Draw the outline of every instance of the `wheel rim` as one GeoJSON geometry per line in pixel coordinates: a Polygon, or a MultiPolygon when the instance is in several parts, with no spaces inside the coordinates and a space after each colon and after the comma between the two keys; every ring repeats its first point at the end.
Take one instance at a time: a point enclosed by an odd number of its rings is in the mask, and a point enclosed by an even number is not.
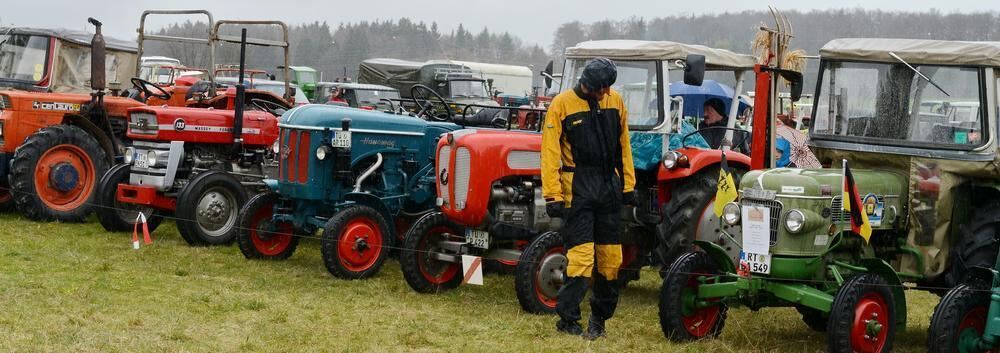
{"type": "MultiPolygon", "coordinates": [[[[987,317],[988,307],[984,306],[977,306],[965,314],[960,322],[956,332],[958,337],[957,344],[959,352],[978,352],[975,347],[981,343],[987,317]]],[[[994,349],[984,352],[995,352],[998,350],[994,349]]]]}
{"type": "Polygon", "coordinates": [[[383,236],[375,222],[367,217],[361,217],[350,220],[341,232],[338,242],[337,247],[341,265],[347,269],[354,272],[358,272],[366,270],[370,268],[375,264],[382,252],[382,246],[383,236]]]}
{"type": "Polygon", "coordinates": [[[447,234],[453,234],[452,230],[447,227],[440,226],[431,229],[423,234],[416,250],[416,257],[419,270],[423,278],[431,284],[438,285],[446,283],[452,280],[459,272],[459,264],[438,260],[431,255],[442,252],[436,244],[440,241],[447,237],[447,234]]]}
{"type": "Polygon", "coordinates": [[[237,212],[237,202],[234,194],[224,187],[212,187],[202,194],[198,201],[196,211],[197,224],[204,234],[211,237],[217,237],[225,235],[235,224],[237,212]]]}
{"type": "Polygon", "coordinates": [[[851,333],[851,342],[853,351],[863,353],[874,353],[881,352],[884,348],[889,329],[889,319],[888,308],[884,299],[879,293],[867,293],[859,300],[855,306],[855,313],[851,333]]]}
{"type": "Polygon", "coordinates": [[[267,203],[259,208],[253,215],[248,226],[249,230],[249,236],[256,251],[261,254],[267,256],[275,256],[280,254],[288,248],[292,241],[293,233],[294,229],[292,224],[287,222],[276,224],[272,221],[273,213],[273,203],[267,203]]]}
{"type": "Polygon", "coordinates": [[[565,280],[565,270],[568,262],[567,258],[563,253],[563,246],[558,246],[547,251],[541,258],[535,278],[535,288],[536,296],[541,303],[550,308],[555,308],[557,301],[557,296],[558,292],[565,280]]]}
{"type": "Polygon", "coordinates": [[[53,147],[43,153],[36,165],[34,173],[35,189],[40,199],[46,207],[59,211],[71,211],[85,204],[93,191],[96,174],[93,162],[88,154],[80,147],[68,144],[62,144],[53,147]]]}
{"type": "Polygon", "coordinates": [[[719,220],[714,211],[715,196],[713,194],[711,199],[707,204],[704,209],[702,209],[697,220],[695,232],[695,239],[700,240],[716,240],[718,234],[715,230],[719,228],[719,220]],[[712,230],[712,232],[703,235],[702,230],[712,230]]]}
{"type": "Polygon", "coordinates": [[[695,307],[696,294],[698,290],[699,283],[698,276],[707,276],[707,274],[700,273],[698,274],[691,274],[681,294],[680,299],[684,305],[688,310],[682,316],[682,322],[686,331],[691,335],[695,337],[704,337],[711,333],[712,330],[719,318],[720,307],[716,305],[700,308],[695,307]]]}

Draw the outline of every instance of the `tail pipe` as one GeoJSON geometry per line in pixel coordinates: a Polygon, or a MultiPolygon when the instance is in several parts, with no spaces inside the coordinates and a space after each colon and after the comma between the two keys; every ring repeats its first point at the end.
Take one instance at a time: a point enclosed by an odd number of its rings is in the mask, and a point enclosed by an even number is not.
{"type": "Polygon", "coordinates": [[[106,73],[105,69],[106,55],[106,43],[102,33],[102,23],[94,18],[88,18],[88,22],[95,26],[95,33],[91,42],[91,88],[97,91],[102,91],[106,89],[106,73]]]}
{"type": "Polygon", "coordinates": [[[243,28],[241,31],[240,53],[239,62],[238,81],[236,87],[236,92],[234,112],[233,139],[235,151],[237,153],[241,152],[243,140],[242,136],[245,99],[245,88],[244,84],[246,49],[247,29],[243,28]]]}
{"type": "Polygon", "coordinates": [[[382,166],[383,161],[383,157],[381,153],[378,152],[376,162],[362,173],[362,174],[357,180],[354,186],[354,192],[360,192],[363,182],[372,174],[378,169],[382,166]]]}

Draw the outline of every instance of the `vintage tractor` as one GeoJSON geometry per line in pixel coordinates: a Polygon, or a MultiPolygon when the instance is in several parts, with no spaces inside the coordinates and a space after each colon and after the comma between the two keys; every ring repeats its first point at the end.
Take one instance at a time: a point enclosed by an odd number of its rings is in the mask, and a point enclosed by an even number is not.
{"type": "MultiPolygon", "coordinates": [[[[740,199],[726,205],[718,227],[723,231],[717,239],[696,241],[698,250],[676,260],[666,274],[660,297],[660,322],[664,335],[676,341],[718,336],[724,323],[728,305],[744,305],[752,309],[775,306],[794,306],[810,328],[826,331],[829,351],[890,352],[894,336],[907,324],[903,282],[934,288],[951,287],[976,274],[976,267],[992,267],[997,257],[996,229],[1000,224],[1000,205],[995,201],[1000,192],[997,146],[997,94],[1000,63],[994,55],[1000,48],[996,43],[892,39],[837,39],[826,44],[820,51],[821,60],[810,130],[810,142],[822,164],[830,167],[819,169],[771,169],[746,173],[739,184],[740,199]],[[974,114],[961,115],[949,109],[925,110],[925,105],[976,106],[974,114]],[[850,169],[857,192],[844,193],[845,165],[850,169]],[[733,257],[727,246],[745,250],[733,257]],[[869,239],[861,236],[867,234],[864,218],[871,229],[869,239]],[[844,210],[844,204],[852,204],[853,213],[844,210]]],[[[971,320],[967,327],[956,321],[954,312],[938,313],[936,323],[954,331],[931,335],[931,342],[955,344],[954,338],[977,330],[982,321],[971,320]]]]}
{"type": "MultiPolygon", "coordinates": [[[[161,222],[164,215],[173,215],[183,239],[191,245],[214,245],[231,243],[236,237],[236,218],[239,209],[251,195],[263,191],[266,168],[274,158],[274,146],[278,135],[277,116],[291,107],[286,98],[261,90],[247,90],[240,84],[213,96],[193,100],[189,107],[142,107],[129,110],[130,123],[127,135],[135,142],[125,155],[124,163],[115,166],[102,178],[100,186],[98,218],[105,229],[113,231],[130,231],[137,220],[137,212],[143,212],[148,220],[148,227],[153,229],[161,222]],[[255,109],[244,112],[248,106],[255,109]]],[[[211,24],[211,42],[241,42],[241,62],[244,58],[245,44],[283,47],[287,59],[288,43],[219,35],[222,25],[241,26],[252,25],[278,27],[287,35],[287,25],[277,21],[220,21],[211,24]]],[[[238,83],[243,81],[244,72],[240,71],[238,83]]]]}
{"type": "MultiPolygon", "coordinates": [[[[523,309],[536,314],[553,312],[566,261],[556,223],[545,214],[540,181],[540,133],[462,130],[439,141],[437,162],[439,210],[422,217],[406,235],[400,259],[408,285],[418,292],[429,293],[450,289],[460,284],[461,255],[468,254],[517,265],[515,279],[518,298],[523,309]]],[[[697,226],[711,217],[711,205],[722,151],[687,148],[672,152],[667,163],[660,162],[661,150],[667,150],[670,134],[674,134],[682,117],[673,113],[683,111],[683,98],[671,98],[668,81],[670,71],[684,72],[685,83],[699,85],[706,70],[736,74],[737,92],[741,91],[742,74],[754,68],[755,58],[727,51],[680,43],[612,40],[585,42],[566,50],[566,73],[561,84],[564,89],[573,87],[586,61],[597,56],[609,57],[618,64],[618,81],[614,88],[622,93],[624,85],[635,86],[622,95],[629,110],[630,129],[636,134],[658,135],[655,161],[638,157],[646,162],[636,168],[639,206],[627,209],[624,216],[628,225],[623,237],[624,281],[638,279],[638,268],[661,262],[653,252],[665,243],[658,234],[665,228],[691,235],[698,230],[697,226]],[[675,210],[666,217],[661,216],[662,209],[675,210]]],[[[732,168],[750,168],[749,157],[731,151],[727,156],[732,168]]],[[[714,233],[714,229],[700,228],[707,233],[714,233]]],[[[747,140],[738,135],[735,140],[747,140]]]]}
{"type": "Polygon", "coordinates": [[[1000,296],[996,295],[1000,292],[1000,256],[992,267],[974,267],[967,277],[959,284],[951,289],[941,298],[932,315],[928,336],[927,346],[928,352],[939,353],[993,352],[1000,348],[1000,319],[1000,296]]]}

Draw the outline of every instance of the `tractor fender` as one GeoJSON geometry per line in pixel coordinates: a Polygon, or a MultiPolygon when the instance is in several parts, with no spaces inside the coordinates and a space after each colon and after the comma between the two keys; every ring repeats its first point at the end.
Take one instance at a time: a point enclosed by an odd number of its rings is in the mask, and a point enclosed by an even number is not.
{"type": "Polygon", "coordinates": [[[352,192],[344,195],[344,200],[371,207],[378,211],[384,218],[389,228],[389,234],[397,234],[395,228],[394,215],[380,198],[369,193],[357,192],[352,192]]]}
{"type": "MultiPolygon", "coordinates": [[[[658,171],[657,179],[660,183],[667,182],[692,176],[697,173],[706,168],[721,164],[722,151],[713,149],[689,148],[683,148],[674,151],[687,157],[688,161],[687,166],[677,166],[671,169],[667,169],[661,164],[658,171]]],[[[746,170],[750,170],[750,157],[738,152],[730,151],[726,153],[727,164],[731,167],[746,170]]]]}
{"type": "Polygon", "coordinates": [[[906,325],[906,315],[907,311],[905,294],[902,282],[898,276],[896,271],[887,263],[884,260],[876,258],[866,258],[860,260],[859,265],[867,269],[870,273],[879,275],[886,280],[891,287],[895,300],[895,309],[897,325],[897,332],[902,332],[906,325]]]}
{"type": "Polygon", "coordinates": [[[103,130],[87,118],[79,115],[66,115],[64,118],[63,124],[73,125],[81,128],[96,139],[104,151],[108,159],[108,162],[113,164],[115,157],[120,154],[114,150],[114,145],[109,135],[103,130]]]}
{"type": "MultiPolygon", "coordinates": [[[[701,240],[695,240],[693,243],[707,253],[716,263],[719,267],[719,270],[725,273],[736,273],[737,271],[735,265],[724,248],[712,242],[701,240]]],[[[668,266],[671,264],[665,264],[668,266]]]]}
{"type": "Polygon", "coordinates": [[[968,277],[985,281],[987,283],[993,283],[995,278],[1000,274],[997,270],[992,268],[980,266],[974,266],[968,269],[968,277]]]}

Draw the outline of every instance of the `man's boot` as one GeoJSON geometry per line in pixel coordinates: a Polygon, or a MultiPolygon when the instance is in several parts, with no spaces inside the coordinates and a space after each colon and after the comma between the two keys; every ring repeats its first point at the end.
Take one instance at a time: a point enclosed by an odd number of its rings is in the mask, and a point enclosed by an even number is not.
{"type": "Polygon", "coordinates": [[[590,315],[587,331],[583,336],[586,339],[591,340],[595,340],[598,338],[606,336],[605,327],[605,321],[593,315],[590,315]]]}
{"type": "Polygon", "coordinates": [[[568,334],[578,336],[582,334],[583,330],[580,324],[574,321],[566,321],[561,319],[557,322],[556,327],[557,331],[568,334]]]}

